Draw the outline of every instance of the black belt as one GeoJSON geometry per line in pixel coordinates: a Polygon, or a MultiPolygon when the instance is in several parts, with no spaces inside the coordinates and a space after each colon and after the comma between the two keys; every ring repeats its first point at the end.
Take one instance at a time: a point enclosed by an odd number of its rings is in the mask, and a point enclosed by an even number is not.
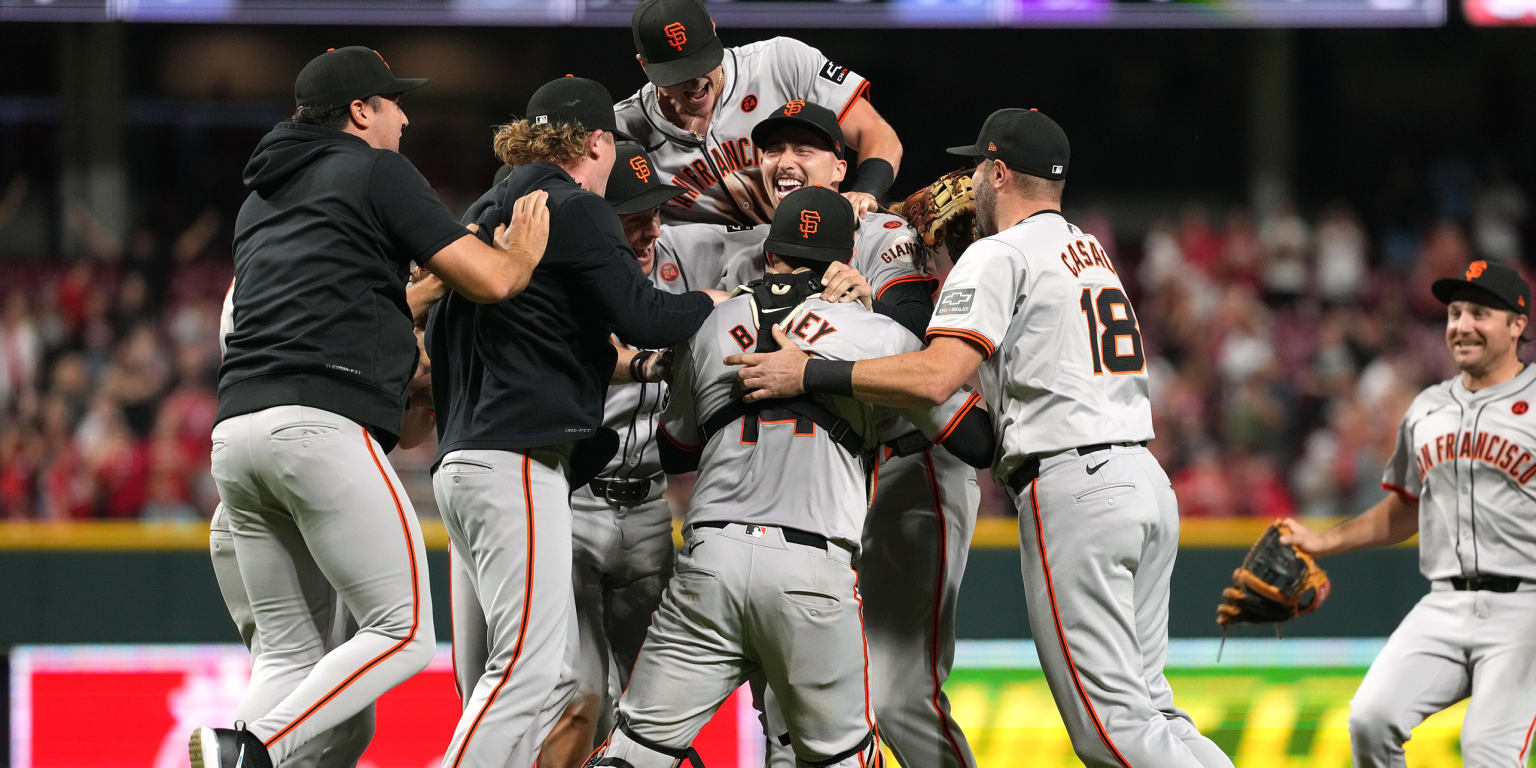
{"type": "Polygon", "coordinates": [[[596,478],[588,484],[594,495],[615,505],[633,505],[642,503],[648,499],[652,488],[652,480],[648,478],[596,478]]]}
{"type": "Polygon", "coordinates": [[[1474,577],[1473,578],[1453,577],[1448,580],[1455,591],[1486,591],[1502,593],[1508,593],[1517,591],[1522,582],[1520,578],[1512,577],[1490,576],[1474,577]]]}
{"type": "MultiPolygon", "coordinates": [[[[781,531],[785,540],[789,542],[809,546],[825,548],[829,541],[826,537],[810,532],[782,526],[771,526],[781,531]]],[[[755,524],[718,521],[707,521],[693,524],[689,527],[696,528],[710,528],[725,529],[732,525],[742,525],[747,528],[756,527],[755,524]]]]}
{"type": "Polygon", "coordinates": [[[885,447],[890,450],[893,457],[903,457],[917,454],[932,447],[932,443],[920,432],[914,431],[905,434],[884,443],[885,447]]]}
{"type": "MultiPolygon", "coordinates": [[[[1032,455],[1010,475],[1006,483],[1007,487],[1017,495],[1022,494],[1024,488],[1038,478],[1040,470],[1041,455],[1032,455]]],[[[1109,449],[1116,446],[1129,447],[1144,447],[1148,444],[1146,440],[1137,442],[1104,443],[1081,446],[1074,450],[1081,456],[1109,449]]]]}

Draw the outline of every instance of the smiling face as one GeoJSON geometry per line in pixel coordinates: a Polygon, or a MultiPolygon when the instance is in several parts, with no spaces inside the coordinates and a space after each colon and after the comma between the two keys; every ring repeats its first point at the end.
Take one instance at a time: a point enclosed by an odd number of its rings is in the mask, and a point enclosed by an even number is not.
{"type": "Polygon", "coordinates": [[[775,204],[789,194],[805,186],[821,186],[835,189],[845,176],[847,163],[836,155],[823,137],[801,127],[787,127],[775,133],[761,149],[762,155],[762,177],[770,198],[775,204]]]}
{"type": "Polygon", "coordinates": [[[666,97],[680,115],[696,117],[709,115],[719,94],[719,90],[723,80],[723,71],[719,66],[702,76],[676,84],[667,86],[656,86],[662,95],[666,97]]]}
{"type": "Polygon", "coordinates": [[[648,210],[626,215],[620,217],[625,236],[644,274],[649,276],[654,268],[654,246],[660,235],[660,207],[655,207],[648,210]]]}
{"type": "Polygon", "coordinates": [[[1480,378],[1513,362],[1521,335],[1527,324],[1525,316],[1512,312],[1495,308],[1470,300],[1456,300],[1447,305],[1446,343],[1453,361],[1461,371],[1475,378],[1480,378]]]}

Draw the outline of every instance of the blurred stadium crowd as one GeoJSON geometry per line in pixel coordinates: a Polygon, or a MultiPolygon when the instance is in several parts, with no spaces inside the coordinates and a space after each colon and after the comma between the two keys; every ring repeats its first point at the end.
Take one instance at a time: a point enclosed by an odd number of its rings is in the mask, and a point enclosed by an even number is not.
{"type": "MultiPolygon", "coordinates": [[[[1237,205],[1195,200],[1133,232],[1115,207],[1074,208],[1069,187],[1067,216],[1105,244],[1130,288],[1147,345],[1157,432],[1152,448],[1173,478],[1184,516],[1344,515],[1359,511],[1379,498],[1380,471],[1392,448],[1398,419],[1419,388],[1451,375],[1442,340],[1444,311],[1429,294],[1428,283],[1482,257],[1524,267],[1523,246],[1532,226],[1528,193],[1514,185],[1498,164],[1449,159],[1394,174],[1375,198],[1358,206],[1338,200],[1296,210],[1283,206],[1259,216],[1237,205]]],[[[112,237],[85,206],[75,203],[57,215],[75,245],[68,253],[0,255],[0,519],[140,518],[149,520],[206,518],[218,500],[207,470],[218,358],[218,314],[230,278],[229,215],[214,208],[155,217],[176,226],[138,225],[125,240],[112,237]]],[[[394,456],[420,514],[435,515],[427,469],[432,445],[394,456]]],[[[25,177],[0,182],[0,243],[27,194],[25,177]]],[[[984,482],[983,515],[1013,514],[996,484],[984,482]]]]}

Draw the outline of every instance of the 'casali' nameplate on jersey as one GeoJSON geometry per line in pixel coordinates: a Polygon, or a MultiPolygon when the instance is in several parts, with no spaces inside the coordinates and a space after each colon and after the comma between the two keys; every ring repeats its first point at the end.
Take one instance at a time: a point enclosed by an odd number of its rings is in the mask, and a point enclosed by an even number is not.
{"type": "Polygon", "coordinates": [[[975,288],[948,289],[942,293],[936,308],[935,315],[960,315],[969,313],[973,304],[975,293],[975,288]]]}

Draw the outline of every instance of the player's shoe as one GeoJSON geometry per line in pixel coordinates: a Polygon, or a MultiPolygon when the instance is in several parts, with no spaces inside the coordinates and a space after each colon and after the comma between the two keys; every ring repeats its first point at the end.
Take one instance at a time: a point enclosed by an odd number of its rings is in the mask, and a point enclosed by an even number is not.
{"type": "Polygon", "coordinates": [[[194,730],[189,740],[189,751],[192,768],[272,768],[270,757],[262,742],[247,730],[243,722],[237,722],[234,729],[200,727],[194,730]]]}

